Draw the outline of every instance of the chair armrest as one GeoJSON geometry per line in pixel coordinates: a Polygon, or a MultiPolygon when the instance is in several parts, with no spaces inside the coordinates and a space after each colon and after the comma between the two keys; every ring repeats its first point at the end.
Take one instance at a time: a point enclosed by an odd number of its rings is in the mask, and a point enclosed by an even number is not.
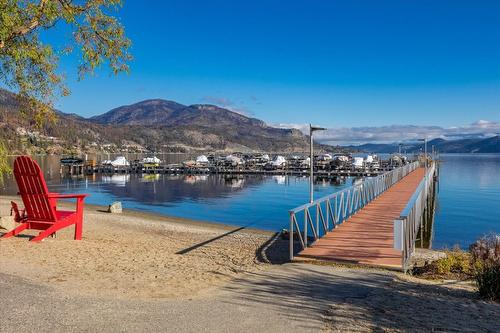
{"type": "Polygon", "coordinates": [[[88,196],[88,194],[65,194],[53,193],[49,193],[48,196],[49,199],[61,199],[80,198],[84,198],[88,196]]]}

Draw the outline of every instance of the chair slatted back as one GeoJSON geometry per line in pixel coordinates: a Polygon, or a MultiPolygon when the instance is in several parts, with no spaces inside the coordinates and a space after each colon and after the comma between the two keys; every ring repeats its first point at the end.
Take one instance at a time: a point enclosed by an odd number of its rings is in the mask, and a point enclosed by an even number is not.
{"type": "Polygon", "coordinates": [[[14,166],[14,175],[19,188],[19,193],[21,196],[26,210],[26,214],[29,220],[50,221],[55,222],[56,218],[55,212],[48,197],[49,192],[42,171],[36,161],[27,156],[20,156],[15,159],[14,166]]]}

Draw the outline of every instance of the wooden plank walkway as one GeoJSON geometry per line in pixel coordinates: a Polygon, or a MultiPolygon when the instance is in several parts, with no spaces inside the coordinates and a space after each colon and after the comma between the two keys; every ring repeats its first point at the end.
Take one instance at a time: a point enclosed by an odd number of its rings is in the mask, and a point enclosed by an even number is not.
{"type": "Polygon", "coordinates": [[[425,168],[418,168],[404,178],[333,230],[329,232],[310,246],[299,253],[295,258],[299,260],[312,260],[343,262],[397,268],[402,268],[402,252],[393,249],[393,223],[400,215],[425,175],[425,168]]]}

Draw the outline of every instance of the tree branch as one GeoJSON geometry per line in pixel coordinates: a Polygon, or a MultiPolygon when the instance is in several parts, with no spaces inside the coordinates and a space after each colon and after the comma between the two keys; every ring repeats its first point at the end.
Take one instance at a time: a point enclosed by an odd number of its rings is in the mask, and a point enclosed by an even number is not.
{"type": "Polygon", "coordinates": [[[40,24],[40,20],[43,13],[44,8],[48,0],[40,0],[38,7],[38,12],[26,25],[15,28],[10,35],[4,40],[0,40],[0,49],[5,48],[5,43],[17,37],[25,35],[37,28],[40,24]]]}

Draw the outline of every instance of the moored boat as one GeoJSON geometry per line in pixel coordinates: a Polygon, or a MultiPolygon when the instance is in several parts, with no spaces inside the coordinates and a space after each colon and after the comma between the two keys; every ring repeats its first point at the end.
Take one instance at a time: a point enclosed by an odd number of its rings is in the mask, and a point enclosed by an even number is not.
{"type": "Polygon", "coordinates": [[[152,157],[146,157],[142,159],[141,163],[143,167],[157,167],[161,164],[161,160],[155,156],[150,156],[152,157]]]}
{"type": "Polygon", "coordinates": [[[85,161],[81,158],[75,157],[65,157],[60,159],[60,163],[64,165],[80,164],[84,162],[85,161]]]}

